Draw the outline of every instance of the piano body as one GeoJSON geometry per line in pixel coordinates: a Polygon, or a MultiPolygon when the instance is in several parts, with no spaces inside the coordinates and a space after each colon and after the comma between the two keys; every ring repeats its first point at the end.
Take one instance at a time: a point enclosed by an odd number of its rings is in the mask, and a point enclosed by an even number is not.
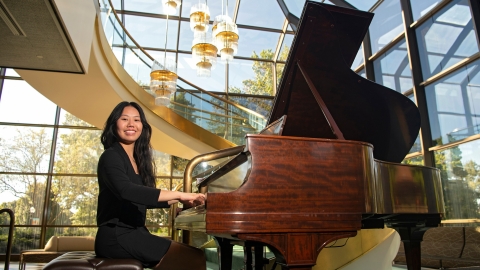
{"type": "MultiPolygon", "coordinates": [[[[444,209],[439,170],[430,167],[400,164],[412,146],[419,132],[420,116],[416,105],[402,94],[370,81],[354,73],[350,68],[373,16],[371,13],[307,1],[274,103],[267,128],[259,134],[246,135],[246,145],[199,155],[190,161],[185,172],[184,191],[191,191],[193,177],[199,179],[195,184],[201,192],[207,192],[207,205],[183,210],[175,219],[175,228],[184,230],[184,240],[189,238],[189,231],[199,231],[214,236],[220,248],[220,269],[231,269],[231,241],[243,241],[246,246],[267,245],[284,269],[311,269],[322,249],[336,240],[355,236],[362,229],[391,227],[398,231],[405,246],[408,269],[420,269],[420,244],[425,231],[440,224],[444,209]],[[217,159],[217,165],[208,171],[192,177],[193,169],[200,163],[217,159]]],[[[256,252],[254,266],[248,264],[246,269],[262,269],[261,255],[256,252]]],[[[247,264],[252,259],[247,255],[247,264]]]]}

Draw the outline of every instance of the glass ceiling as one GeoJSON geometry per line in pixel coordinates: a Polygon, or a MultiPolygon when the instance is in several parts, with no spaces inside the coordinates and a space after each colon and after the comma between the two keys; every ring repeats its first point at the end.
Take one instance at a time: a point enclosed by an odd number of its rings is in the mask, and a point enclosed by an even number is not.
{"type": "MultiPolygon", "coordinates": [[[[252,78],[253,59],[269,62],[274,65],[285,63],[286,57],[293,41],[296,26],[290,23],[301,16],[305,0],[183,0],[175,15],[168,16],[168,31],[166,36],[167,17],[160,0],[111,0],[113,5],[131,36],[152,56],[156,59],[163,57],[166,45],[167,54],[174,57],[178,64],[177,73],[183,78],[206,90],[217,92],[226,92],[233,86],[238,87],[242,82],[252,78]],[[195,64],[191,57],[191,48],[194,35],[190,28],[190,8],[201,1],[209,6],[210,14],[210,29],[215,16],[227,13],[237,24],[240,37],[238,51],[233,62],[228,66],[224,64],[218,58],[216,68],[212,72],[212,76],[207,79],[196,76],[195,64]]],[[[348,6],[362,10],[368,10],[380,0],[316,0],[318,2],[348,6]]],[[[253,94],[243,89],[240,93],[253,94]]],[[[140,81],[149,81],[147,77],[140,81]]]]}

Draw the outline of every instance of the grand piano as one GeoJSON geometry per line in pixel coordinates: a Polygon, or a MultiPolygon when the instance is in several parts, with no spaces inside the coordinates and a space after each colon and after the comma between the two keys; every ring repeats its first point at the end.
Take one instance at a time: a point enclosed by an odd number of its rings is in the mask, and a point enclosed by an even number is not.
{"type": "Polygon", "coordinates": [[[242,243],[257,250],[252,255],[247,254],[246,269],[262,269],[261,254],[258,247],[268,246],[283,269],[311,269],[322,249],[342,239],[353,237],[362,229],[391,227],[398,231],[404,244],[408,270],[420,270],[420,245],[425,231],[440,224],[444,210],[439,170],[429,167],[401,164],[419,134],[420,114],[415,104],[402,94],[361,77],[350,69],[373,16],[371,13],[307,1],[301,17],[296,37],[291,48],[267,126],[260,134],[247,134],[246,145],[199,155],[190,161],[185,172],[184,191],[195,189],[208,195],[206,204],[181,211],[175,219],[174,227],[184,230],[183,238],[188,242],[192,231],[203,232],[214,237],[218,244],[221,258],[220,269],[231,269],[232,243],[242,243]],[[195,168],[204,161],[215,165],[194,175],[195,168]]]}

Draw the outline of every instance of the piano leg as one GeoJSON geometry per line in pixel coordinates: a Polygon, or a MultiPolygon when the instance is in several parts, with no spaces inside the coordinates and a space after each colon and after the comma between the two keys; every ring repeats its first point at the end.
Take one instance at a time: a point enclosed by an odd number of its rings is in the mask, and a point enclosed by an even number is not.
{"type": "Polygon", "coordinates": [[[413,225],[412,226],[400,227],[395,228],[399,234],[404,245],[405,253],[407,264],[407,270],[421,270],[421,241],[423,240],[423,236],[427,229],[430,229],[427,227],[418,228],[413,225]]]}
{"type": "Polygon", "coordinates": [[[262,270],[263,268],[263,249],[264,245],[257,243],[248,242],[248,241],[244,243],[244,252],[245,270],[262,270]],[[253,258],[252,256],[253,253],[253,258]]]}
{"type": "Polygon", "coordinates": [[[229,239],[224,238],[220,237],[214,237],[214,239],[217,245],[219,266],[219,270],[231,270],[232,266],[232,262],[233,246],[229,239]]]}

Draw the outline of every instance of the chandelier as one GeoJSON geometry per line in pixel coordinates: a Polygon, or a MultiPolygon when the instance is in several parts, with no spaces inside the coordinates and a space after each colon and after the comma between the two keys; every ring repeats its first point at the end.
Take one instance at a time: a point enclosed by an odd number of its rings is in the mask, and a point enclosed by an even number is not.
{"type": "Polygon", "coordinates": [[[224,62],[229,62],[233,60],[233,56],[237,53],[238,47],[238,42],[239,38],[237,26],[233,21],[228,15],[218,15],[215,19],[212,29],[213,36],[215,40],[215,44],[220,52],[221,58],[224,62]]]}
{"type": "Polygon", "coordinates": [[[181,1],[179,0],[162,0],[162,3],[164,8],[164,12],[168,15],[175,15],[177,7],[181,5],[181,1]]]}
{"type": "Polygon", "coordinates": [[[166,24],[165,45],[164,52],[163,65],[155,59],[151,67],[150,78],[150,92],[155,98],[155,105],[160,106],[168,106],[170,103],[170,98],[172,94],[176,92],[176,83],[178,78],[177,71],[177,66],[175,61],[171,59],[167,59],[166,55],[168,35],[168,13],[167,15],[166,24]]]}
{"type": "Polygon", "coordinates": [[[193,33],[207,32],[209,23],[210,15],[209,9],[206,3],[200,3],[196,4],[191,7],[190,16],[190,24],[191,30],[195,32],[193,33]]]}
{"type": "Polygon", "coordinates": [[[193,59],[196,64],[197,76],[202,77],[211,77],[211,71],[215,66],[217,58],[217,47],[213,44],[212,35],[207,32],[201,32],[195,34],[192,48],[192,53],[193,59]]]}

